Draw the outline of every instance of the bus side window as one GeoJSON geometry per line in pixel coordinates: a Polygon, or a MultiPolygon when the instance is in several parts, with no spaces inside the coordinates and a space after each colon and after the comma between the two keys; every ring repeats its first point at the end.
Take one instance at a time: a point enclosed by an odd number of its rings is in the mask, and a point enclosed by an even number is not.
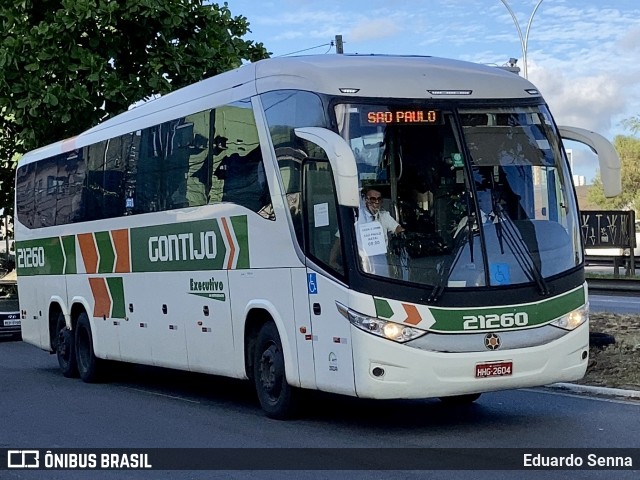
{"type": "Polygon", "coordinates": [[[266,117],[271,138],[279,168],[296,237],[301,249],[305,249],[302,235],[303,225],[301,201],[301,167],[303,159],[309,156],[311,146],[299,141],[294,132],[295,128],[312,126],[329,127],[321,99],[318,95],[310,92],[290,90],[281,90],[264,93],[260,96],[266,117]]]}
{"type": "Polygon", "coordinates": [[[306,225],[307,252],[317,260],[344,275],[344,263],[341,255],[332,255],[332,250],[340,247],[340,240],[337,209],[336,194],[330,166],[328,161],[306,160],[303,165],[304,171],[304,198],[306,225]]]}
{"type": "Polygon", "coordinates": [[[211,153],[210,148],[211,110],[201,112],[185,117],[185,124],[190,126],[188,139],[184,138],[182,148],[187,149],[187,157],[184,187],[185,196],[184,204],[191,207],[195,206],[199,206],[207,204],[210,178],[210,167],[211,153]]]}
{"type": "Polygon", "coordinates": [[[17,170],[16,181],[16,203],[18,220],[28,228],[33,228],[34,217],[35,213],[34,197],[35,163],[30,163],[21,167],[17,170]]]}
{"type": "Polygon", "coordinates": [[[250,101],[245,101],[217,108],[214,115],[214,142],[212,184],[209,196],[209,203],[222,202],[231,202],[245,207],[269,219],[275,219],[271,206],[271,200],[263,164],[263,160],[253,113],[250,101]]]}
{"type": "Polygon", "coordinates": [[[81,149],[58,156],[57,206],[56,221],[57,225],[69,224],[75,221],[80,221],[79,215],[82,196],[82,187],[85,177],[85,170],[86,166],[83,153],[87,149],[81,149]]]}
{"type": "Polygon", "coordinates": [[[303,236],[302,203],[302,165],[303,161],[307,156],[305,152],[300,149],[296,149],[289,147],[276,148],[276,155],[291,217],[297,241],[301,249],[304,249],[303,236]]]}
{"type": "Polygon", "coordinates": [[[62,182],[58,177],[58,155],[39,161],[36,166],[35,179],[35,199],[34,228],[54,226],[56,222],[57,199],[59,191],[63,190],[62,182]]]}

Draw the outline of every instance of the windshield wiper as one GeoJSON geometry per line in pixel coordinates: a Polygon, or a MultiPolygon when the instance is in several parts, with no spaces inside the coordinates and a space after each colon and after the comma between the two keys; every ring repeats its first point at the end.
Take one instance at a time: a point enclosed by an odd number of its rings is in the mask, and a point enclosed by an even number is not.
{"type": "Polygon", "coordinates": [[[498,202],[492,201],[496,222],[495,227],[502,255],[504,253],[503,244],[503,240],[513,254],[516,261],[529,280],[535,282],[538,288],[540,295],[545,296],[550,294],[549,288],[541,272],[540,268],[536,263],[530,250],[526,242],[510,218],[504,211],[498,202]]]}
{"type": "Polygon", "coordinates": [[[463,248],[459,248],[457,253],[453,261],[447,266],[443,266],[439,273],[437,281],[427,299],[427,303],[434,303],[438,301],[442,294],[445,288],[445,284],[450,276],[453,269],[457,263],[459,257],[463,248]]]}
{"type": "MultiPolygon", "coordinates": [[[[445,261],[442,268],[438,273],[437,281],[430,293],[429,297],[427,299],[427,303],[434,303],[438,301],[445,289],[445,287],[463,252],[465,245],[464,242],[457,250],[455,256],[447,266],[445,261]]],[[[471,259],[473,259],[473,237],[475,234],[473,230],[476,223],[475,216],[473,213],[467,216],[468,239],[468,243],[471,249],[470,254],[471,259]]]]}

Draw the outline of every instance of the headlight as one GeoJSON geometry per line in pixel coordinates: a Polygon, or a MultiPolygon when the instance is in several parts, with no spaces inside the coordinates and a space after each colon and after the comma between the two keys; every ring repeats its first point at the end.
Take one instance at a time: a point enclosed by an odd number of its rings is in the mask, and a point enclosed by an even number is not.
{"type": "Polygon", "coordinates": [[[426,335],[426,331],[401,324],[364,315],[354,311],[336,302],[339,310],[354,326],[364,331],[380,337],[401,343],[426,335]]]}
{"type": "Polygon", "coordinates": [[[572,311],[552,322],[551,321],[551,325],[567,330],[573,330],[588,320],[589,312],[588,303],[582,307],[578,309],[572,311]]]}

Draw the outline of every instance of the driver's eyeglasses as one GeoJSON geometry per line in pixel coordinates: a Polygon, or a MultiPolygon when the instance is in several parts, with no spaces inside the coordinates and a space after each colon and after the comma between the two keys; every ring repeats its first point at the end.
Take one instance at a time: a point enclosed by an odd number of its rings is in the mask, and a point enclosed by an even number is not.
{"type": "Polygon", "coordinates": [[[366,199],[372,203],[380,203],[382,198],[383,197],[369,197],[366,199]]]}

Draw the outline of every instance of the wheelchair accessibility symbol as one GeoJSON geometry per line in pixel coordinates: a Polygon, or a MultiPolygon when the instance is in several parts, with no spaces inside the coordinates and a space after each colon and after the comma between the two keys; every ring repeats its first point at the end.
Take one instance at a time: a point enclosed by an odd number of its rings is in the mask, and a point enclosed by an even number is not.
{"type": "Polygon", "coordinates": [[[492,284],[499,285],[510,285],[511,283],[509,265],[506,263],[491,263],[490,266],[490,276],[492,284]]]}
{"type": "Polygon", "coordinates": [[[309,294],[317,294],[318,292],[316,273],[309,273],[307,274],[308,280],[308,290],[309,294]]]}

